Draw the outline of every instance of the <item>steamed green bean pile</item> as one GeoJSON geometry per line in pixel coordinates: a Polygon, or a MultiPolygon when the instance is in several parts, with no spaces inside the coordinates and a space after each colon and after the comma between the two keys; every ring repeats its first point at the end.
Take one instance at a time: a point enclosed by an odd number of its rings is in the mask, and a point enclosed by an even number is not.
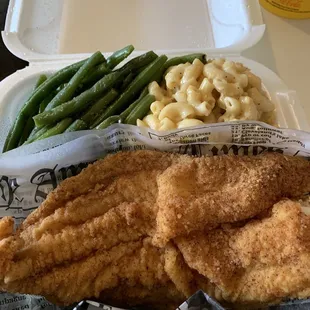
{"type": "Polygon", "coordinates": [[[152,51],[133,58],[124,65],[119,66],[134,50],[134,46],[130,45],[117,51],[106,59],[100,52],[96,52],[89,58],[68,66],[49,76],[41,75],[38,80],[31,95],[20,110],[8,134],[3,148],[3,152],[9,151],[19,146],[27,144],[66,132],[93,129],[103,129],[115,123],[122,123],[135,125],[138,118],[141,119],[148,113],[151,103],[155,101],[154,96],[148,94],[147,85],[153,81],[161,81],[166,70],[170,67],[181,63],[192,62],[196,57],[205,62],[205,54],[193,54],[167,59],[166,55],[159,56],[152,51]]]}

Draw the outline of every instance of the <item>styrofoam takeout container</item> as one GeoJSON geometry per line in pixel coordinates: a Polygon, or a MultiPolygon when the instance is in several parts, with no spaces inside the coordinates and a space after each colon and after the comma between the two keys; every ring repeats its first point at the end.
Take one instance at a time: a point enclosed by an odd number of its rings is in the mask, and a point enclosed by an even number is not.
{"type": "Polygon", "coordinates": [[[9,129],[22,105],[30,94],[38,76],[43,73],[49,74],[63,67],[86,57],[92,52],[100,49],[107,57],[111,52],[131,43],[137,48],[132,57],[151,49],[160,54],[165,54],[169,57],[192,52],[204,52],[210,57],[223,57],[243,63],[262,79],[264,85],[276,107],[277,122],[280,127],[309,131],[310,128],[295,91],[289,89],[281,79],[272,71],[259,63],[241,56],[241,52],[257,43],[264,34],[265,29],[258,0],[142,0],[90,0],[10,0],[5,26],[2,37],[7,48],[16,56],[29,62],[29,66],[9,76],[0,83],[0,146],[1,150],[9,129]],[[62,51],[70,51],[74,53],[66,54],[62,51]]]}

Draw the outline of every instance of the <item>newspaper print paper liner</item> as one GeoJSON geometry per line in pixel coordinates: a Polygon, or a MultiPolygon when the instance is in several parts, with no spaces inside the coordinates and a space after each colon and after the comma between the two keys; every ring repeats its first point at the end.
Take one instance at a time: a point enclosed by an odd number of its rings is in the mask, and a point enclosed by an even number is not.
{"type": "MultiPolygon", "coordinates": [[[[60,308],[50,303],[43,297],[37,296],[4,293],[0,295],[0,300],[1,310],[21,310],[25,309],[40,310],[98,310],[102,309],[105,310],[127,310],[122,308],[118,308],[93,301],[82,301],[75,306],[60,308]]],[[[205,293],[200,290],[192,296],[175,310],[230,310],[227,308],[223,308],[220,304],[205,293]]],[[[310,307],[310,300],[295,300],[280,304],[280,305],[258,308],[261,310],[308,310],[310,307]]],[[[134,310],[142,310],[142,308],[135,308],[134,310]]]]}
{"type": "MultiPolygon", "coordinates": [[[[260,122],[232,122],[199,126],[166,132],[159,132],[135,126],[116,124],[107,129],[99,131],[84,131],[65,134],[30,144],[0,155],[0,218],[4,216],[13,216],[17,225],[33,210],[37,208],[51,190],[57,187],[60,182],[66,178],[77,174],[90,163],[109,154],[119,151],[128,151],[148,149],[200,156],[209,156],[229,154],[242,155],[258,155],[265,152],[277,152],[288,155],[299,156],[310,159],[310,132],[287,129],[279,129],[260,122]]],[[[47,302],[45,298],[27,295],[0,293],[0,300],[1,310],[43,309],[50,310],[57,310],[61,309],[47,302]]],[[[203,292],[199,291],[178,307],[181,310],[224,309],[223,307],[203,292]]],[[[310,309],[310,300],[291,301],[275,306],[260,308],[263,309],[279,309],[283,310],[300,309],[310,309]]],[[[89,310],[94,309],[124,310],[92,301],[83,301],[77,305],[63,309],[89,310]]]]}

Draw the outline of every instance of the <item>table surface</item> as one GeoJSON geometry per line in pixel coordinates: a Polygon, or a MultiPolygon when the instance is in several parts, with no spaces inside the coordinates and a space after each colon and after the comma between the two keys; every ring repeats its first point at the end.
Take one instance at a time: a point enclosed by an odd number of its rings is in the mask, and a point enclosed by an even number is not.
{"type": "Polygon", "coordinates": [[[310,19],[302,20],[294,20],[281,18],[270,13],[262,8],[263,18],[267,27],[264,35],[262,39],[258,44],[244,52],[243,55],[261,63],[275,72],[280,76],[290,89],[297,91],[298,96],[306,114],[310,124],[310,103],[309,99],[310,87],[310,80],[308,75],[310,72],[310,19]]]}
{"type": "MultiPolygon", "coordinates": [[[[278,74],[283,79],[290,89],[296,90],[303,107],[310,123],[310,102],[308,97],[310,85],[310,79],[307,77],[310,72],[310,19],[304,20],[291,20],[278,17],[262,9],[264,21],[267,26],[266,31],[261,41],[253,47],[243,53],[244,56],[260,62],[278,74]]],[[[0,39],[0,60],[1,58],[0,80],[19,69],[24,67],[27,63],[17,58],[8,51],[0,39]]],[[[4,29],[5,17],[9,0],[0,0],[0,30],[4,29]]]]}

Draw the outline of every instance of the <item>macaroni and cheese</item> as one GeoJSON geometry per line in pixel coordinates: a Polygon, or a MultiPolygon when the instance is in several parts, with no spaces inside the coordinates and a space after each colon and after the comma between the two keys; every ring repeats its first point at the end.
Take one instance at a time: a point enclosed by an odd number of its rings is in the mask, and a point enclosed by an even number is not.
{"type": "Polygon", "coordinates": [[[149,114],[141,120],[137,120],[137,126],[145,126],[157,130],[169,130],[179,128],[194,126],[206,123],[211,123],[241,120],[258,120],[273,123],[273,118],[275,106],[270,100],[262,87],[262,80],[242,64],[224,59],[209,60],[205,65],[199,59],[195,59],[192,64],[186,63],[171,67],[167,70],[162,87],[155,81],[149,84],[149,93],[153,95],[157,99],[151,105],[149,114]]]}

